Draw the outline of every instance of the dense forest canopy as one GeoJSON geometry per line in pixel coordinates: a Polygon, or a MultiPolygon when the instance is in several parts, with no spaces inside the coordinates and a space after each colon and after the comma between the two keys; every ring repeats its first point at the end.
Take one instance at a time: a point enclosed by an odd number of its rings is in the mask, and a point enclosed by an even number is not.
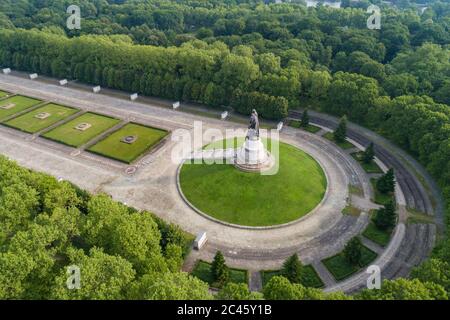
{"type": "MultiPolygon", "coordinates": [[[[226,106],[245,114],[255,107],[264,119],[283,119],[290,109],[309,107],[340,116],[345,114],[352,120],[377,131],[415,156],[439,182],[447,202],[447,214],[450,206],[450,3],[446,1],[416,0],[380,1],[343,1],[340,9],[319,5],[315,8],[307,7],[304,1],[276,4],[270,1],[222,0],[127,0],[112,1],[100,0],[0,0],[0,65],[61,78],[72,78],[88,83],[171,99],[203,103],[211,107],[226,106]],[[81,6],[81,30],[67,30],[66,25],[66,8],[73,3],[81,6]],[[369,30],[366,24],[369,14],[365,11],[371,3],[379,5],[382,13],[381,30],[369,30]]],[[[423,275],[432,269],[448,268],[450,243],[441,246],[434,262],[424,265],[423,275]]],[[[448,289],[448,283],[433,279],[448,289]]],[[[91,254],[99,258],[102,253],[96,251],[91,254]]],[[[86,234],[87,241],[95,242],[86,234]]]]}

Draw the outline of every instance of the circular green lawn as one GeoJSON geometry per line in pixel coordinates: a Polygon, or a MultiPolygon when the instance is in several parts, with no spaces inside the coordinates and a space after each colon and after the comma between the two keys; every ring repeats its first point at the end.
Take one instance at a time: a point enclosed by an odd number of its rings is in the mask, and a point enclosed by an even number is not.
{"type": "MultiPolygon", "coordinates": [[[[280,162],[278,174],[266,176],[256,173],[249,173],[238,170],[233,165],[221,164],[198,164],[184,163],[180,171],[180,184],[183,194],[190,203],[202,212],[215,218],[229,223],[247,226],[271,226],[296,220],[305,215],[319,204],[326,191],[326,177],[320,165],[309,155],[293,146],[280,142],[280,162]]],[[[214,147],[221,148],[224,141],[214,143],[214,147]]],[[[241,146],[243,140],[239,139],[237,143],[241,146]]]]}

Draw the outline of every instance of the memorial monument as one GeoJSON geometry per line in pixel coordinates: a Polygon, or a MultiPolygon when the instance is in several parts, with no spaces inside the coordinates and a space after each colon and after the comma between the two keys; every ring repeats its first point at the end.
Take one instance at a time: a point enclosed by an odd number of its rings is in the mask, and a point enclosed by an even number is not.
{"type": "Polygon", "coordinates": [[[236,153],[235,166],[242,171],[253,172],[261,172],[269,169],[274,165],[274,160],[269,151],[265,147],[260,138],[259,133],[259,120],[258,115],[255,109],[253,109],[251,115],[247,134],[243,146],[237,149],[236,153]]]}

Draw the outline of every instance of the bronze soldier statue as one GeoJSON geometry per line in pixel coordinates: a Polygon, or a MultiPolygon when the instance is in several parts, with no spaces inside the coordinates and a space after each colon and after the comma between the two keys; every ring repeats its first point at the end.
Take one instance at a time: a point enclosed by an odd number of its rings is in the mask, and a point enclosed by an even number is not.
{"type": "Polygon", "coordinates": [[[254,135],[259,138],[259,120],[257,111],[254,109],[253,108],[250,118],[250,123],[248,128],[249,130],[247,134],[246,139],[248,139],[252,137],[254,135]]]}

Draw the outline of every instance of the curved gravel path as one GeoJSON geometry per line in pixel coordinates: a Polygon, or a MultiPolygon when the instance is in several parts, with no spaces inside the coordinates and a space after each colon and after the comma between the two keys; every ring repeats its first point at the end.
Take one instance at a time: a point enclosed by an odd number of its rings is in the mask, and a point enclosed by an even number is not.
{"type": "MultiPolygon", "coordinates": [[[[367,206],[365,212],[372,208],[370,201],[372,194],[369,177],[349,154],[331,142],[317,135],[287,127],[283,131],[279,137],[282,141],[295,145],[310,154],[323,166],[329,179],[329,196],[315,213],[299,223],[274,230],[243,230],[218,224],[199,215],[183,202],[176,187],[176,174],[177,164],[169,160],[174,142],[170,141],[153,153],[140,160],[135,166],[136,172],[132,175],[124,174],[126,166],[92,155],[81,150],[76,155],[73,149],[46,141],[40,138],[32,139],[11,129],[0,126],[0,152],[35,170],[44,171],[71,181],[91,191],[106,191],[118,200],[141,209],[151,210],[166,220],[177,223],[190,232],[208,231],[209,242],[202,251],[193,251],[186,263],[186,269],[190,269],[197,258],[210,260],[218,249],[222,250],[231,266],[248,268],[251,272],[252,285],[259,286],[261,281],[255,274],[255,270],[279,268],[286,257],[296,252],[303,262],[315,266],[328,285],[327,290],[342,290],[351,292],[365,285],[365,279],[362,273],[336,284],[321,268],[321,259],[339,253],[350,238],[361,233],[368,223],[368,215],[364,212],[359,217],[345,216],[340,213],[346,205],[349,184],[361,188],[363,193],[360,205],[367,206]]],[[[194,121],[202,120],[205,128],[218,128],[222,130],[243,127],[238,124],[185,113],[138,102],[133,102],[70,88],[63,88],[47,83],[22,79],[16,77],[0,75],[0,87],[9,91],[31,95],[44,99],[81,107],[85,110],[101,112],[123,118],[173,130],[180,128],[191,130],[194,121]]],[[[432,225],[403,225],[407,210],[401,206],[402,221],[389,245],[376,260],[383,266],[383,272],[388,278],[407,274],[411,267],[425,258],[433,244],[436,230],[432,225]]],[[[384,144],[374,140],[377,144],[377,157],[388,166],[396,168],[398,182],[397,199],[411,207],[433,214],[434,210],[425,189],[420,182],[384,144]]],[[[374,134],[367,130],[354,129],[349,123],[349,138],[364,147],[374,134]]],[[[313,114],[311,121],[331,130],[336,122],[330,117],[313,114]]]]}

